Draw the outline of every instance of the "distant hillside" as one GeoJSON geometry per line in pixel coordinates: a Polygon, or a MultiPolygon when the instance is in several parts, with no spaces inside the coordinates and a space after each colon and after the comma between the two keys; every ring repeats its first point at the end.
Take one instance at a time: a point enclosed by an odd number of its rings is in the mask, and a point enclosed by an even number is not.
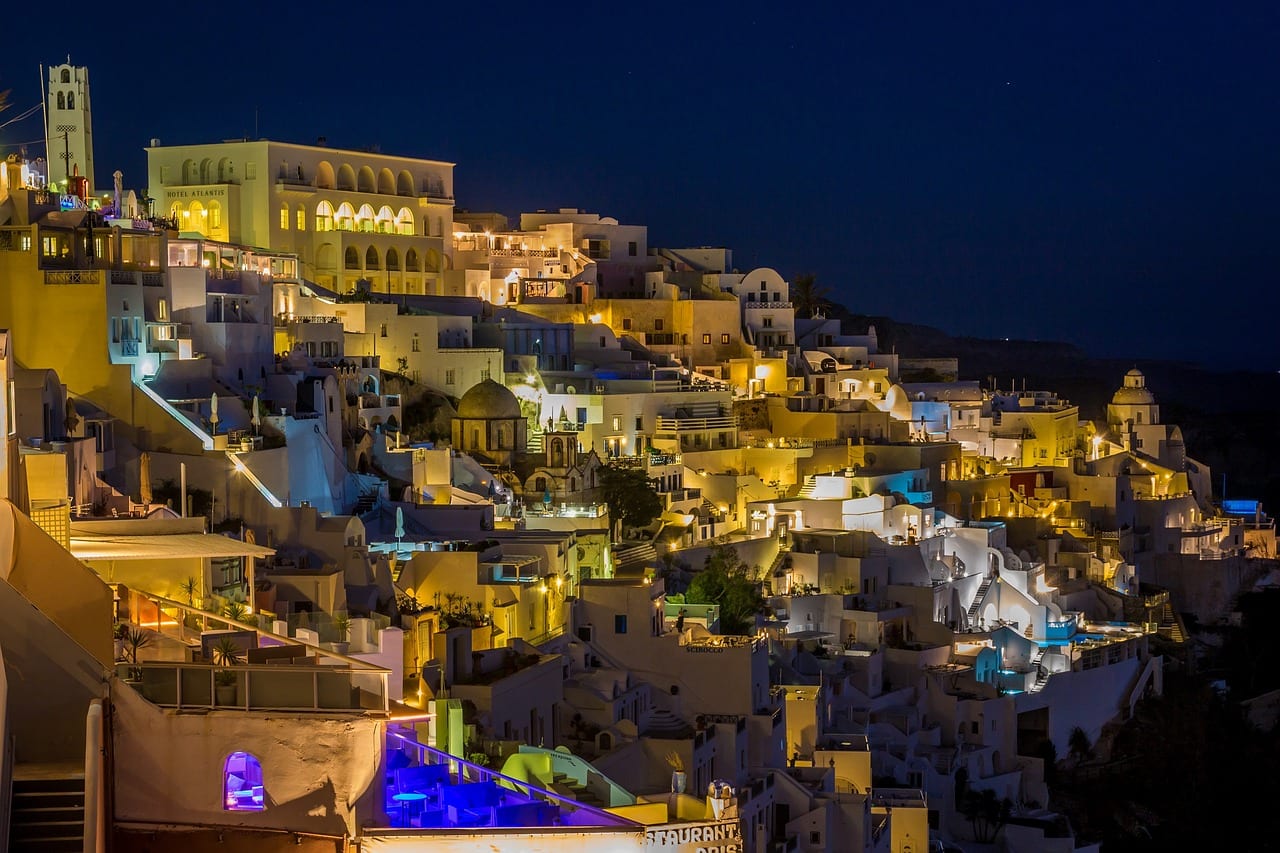
{"type": "Polygon", "coordinates": [[[860,334],[875,325],[881,350],[914,357],[957,357],[961,379],[978,380],[989,388],[992,376],[1002,390],[1014,387],[1055,391],[1080,407],[1082,418],[1103,419],[1107,404],[1129,369],[1139,367],[1161,406],[1162,420],[1182,426],[1190,455],[1210,465],[1215,473],[1215,494],[1221,498],[1222,474],[1227,474],[1227,496],[1260,498],[1271,515],[1280,514],[1280,373],[1211,370],[1191,362],[1095,358],[1074,345],[1058,342],[983,339],[953,336],[941,330],[882,317],[855,314],[840,306],[832,306],[829,315],[840,318],[847,333],[860,334]]]}

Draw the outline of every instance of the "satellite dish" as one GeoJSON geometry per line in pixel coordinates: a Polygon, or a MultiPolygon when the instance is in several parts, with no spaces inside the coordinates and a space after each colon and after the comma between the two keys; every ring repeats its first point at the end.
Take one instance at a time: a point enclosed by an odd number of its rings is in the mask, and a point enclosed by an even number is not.
{"type": "Polygon", "coordinates": [[[571,394],[576,394],[577,392],[575,386],[570,385],[566,387],[566,393],[571,394]]]}

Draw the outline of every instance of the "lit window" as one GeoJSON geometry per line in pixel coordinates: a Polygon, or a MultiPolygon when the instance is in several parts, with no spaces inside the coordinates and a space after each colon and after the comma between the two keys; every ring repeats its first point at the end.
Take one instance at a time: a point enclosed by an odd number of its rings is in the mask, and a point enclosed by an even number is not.
{"type": "Polygon", "coordinates": [[[221,220],[221,206],[216,202],[211,202],[209,209],[209,227],[213,229],[220,228],[221,220]]]}
{"type": "Polygon", "coordinates": [[[332,205],[327,201],[322,201],[317,207],[316,211],[315,226],[315,230],[321,232],[327,232],[333,230],[333,223],[334,211],[332,205]]]}
{"type": "Polygon", "coordinates": [[[296,214],[296,229],[299,231],[305,231],[306,215],[305,207],[298,206],[296,214]]]}
{"type": "Polygon", "coordinates": [[[723,333],[721,336],[721,344],[730,344],[730,335],[727,333],[723,333]]]}
{"type": "Polygon", "coordinates": [[[224,767],[224,810],[233,811],[260,811],[265,809],[262,769],[259,760],[251,754],[244,752],[233,752],[227,758],[224,767]]]}
{"type": "Polygon", "coordinates": [[[454,369],[446,369],[445,374],[445,385],[454,385],[455,381],[456,373],[454,369]]]}
{"type": "Polygon", "coordinates": [[[283,205],[280,209],[280,228],[283,230],[288,230],[290,223],[290,212],[287,205],[283,205]]]}
{"type": "Polygon", "coordinates": [[[710,333],[704,333],[702,336],[702,342],[704,345],[708,345],[712,343],[712,337],[710,333]]]}

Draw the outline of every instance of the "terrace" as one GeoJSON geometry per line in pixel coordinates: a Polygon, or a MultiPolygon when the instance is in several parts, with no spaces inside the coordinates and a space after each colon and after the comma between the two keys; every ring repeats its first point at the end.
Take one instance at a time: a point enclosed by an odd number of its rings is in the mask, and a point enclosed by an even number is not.
{"type": "Polygon", "coordinates": [[[561,827],[577,830],[593,828],[639,828],[639,824],[605,810],[572,799],[527,781],[506,775],[420,743],[389,726],[386,741],[386,760],[385,798],[388,826],[365,830],[365,836],[404,836],[430,832],[485,828],[525,829],[539,827],[561,827]]]}

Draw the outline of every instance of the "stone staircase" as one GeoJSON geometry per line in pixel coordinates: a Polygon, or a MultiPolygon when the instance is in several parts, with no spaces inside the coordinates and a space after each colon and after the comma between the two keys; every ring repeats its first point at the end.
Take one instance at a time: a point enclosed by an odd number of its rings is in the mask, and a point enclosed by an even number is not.
{"type": "Polygon", "coordinates": [[[82,852],[84,844],[85,785],[83,775],[70,774],[55,776],[24,776],[20,766],[14,777],[10,825],[9,849],[13,851],[31,851],[35,853],[82,852]]]}
{"type": "Polygon", "coordinates": [[[577,802],[600,809],[608,808],[609,804],[604,802],[593,792],[573,778],[561,773],[553,773],[551,789],[557,792],[563,792],[577,802]]]}
{"type": "Polygon", "coordinates": [[[970,626],[972,627],[976,621],[987,592],[994,581],[992,577],[988,576],[983,581],[976,594],[972,603],[969,608],[967,613],[970,626]]]}
{"type": "Polygon", "coordinates": [[[629,543],[616,545],[613,550],[616,570],[620,571],[631,569],[641,568],[657,561],[658,555],[651,541],[641,543],[629,543]]]}
{"type": "Polygon", "coordinates": [[[1049,676],[1048,672],[1041,667],[1047,648],[1042,646],[1038,650],[1032,661],[1032,666],[1038,674],[1035,682],[1029,690],[1028,693],[1037,693],[1041,691],[1047,681],[1049,676]]]}
{"type": "Polygon", "coordinates": [[[805,479],[795,497],[798,499],[811,497],[816,487],[816,474],[809,474],[805,479]]]}
{"type": "Polygon", "coordinates": [[[666,709],[653,709],[650,713],[643,732],[644,737],[673,738],[691,737],[693,730],[692,726],[684,720],[666,709]]]}
{"type": "Polygon", "coordinates": [[[1173,607],[1171,602],[1166,599],[1160,613],[1160,619],[1157,626],[1157,634],[1176,643],[1184,643],[1187,639],[1186,631],[1179,614],[1173,607]]]}

